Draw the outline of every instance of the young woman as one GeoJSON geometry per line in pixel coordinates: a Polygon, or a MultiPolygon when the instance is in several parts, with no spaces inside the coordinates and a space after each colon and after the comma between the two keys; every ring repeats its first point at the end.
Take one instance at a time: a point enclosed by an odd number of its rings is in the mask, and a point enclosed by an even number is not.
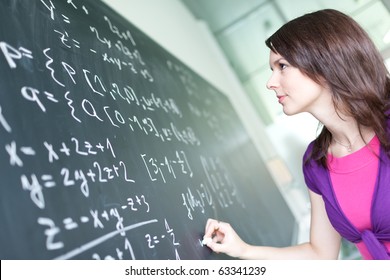
{"type": "Polygon", "coordinates": [[[240,238],[229,224],[210,219],[206,222],[205,237],[210,241],[206,245],[214,251],[245,259],[337,259],[342,237],[354,243],[365,259],[390,259],[390,121],[388,115],[390,92],[390,80],[381,56],[366,33],[352,18],[338,11],[327,9],[304,15],[285,24],[265,42],[270,49],[270,65],[272,73],[266,87],[274,92],[286,115],[310,112],[322,125],[322,130],[319,135],[308,147],[303,158],[303,170],[306,183],[309,189],[311,205],[311,218],[310,241],[306,243],[284,248],[248,245],[240,238]]]}

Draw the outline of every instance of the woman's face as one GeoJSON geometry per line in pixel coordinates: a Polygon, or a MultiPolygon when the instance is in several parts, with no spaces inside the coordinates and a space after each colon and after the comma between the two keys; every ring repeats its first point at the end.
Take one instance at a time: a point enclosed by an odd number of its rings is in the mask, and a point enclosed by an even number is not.
{"type": "Polygon", "coordinates": [[[327,95],[326,99],[330,97],[329,92],[322,86],[315,82],[306,75],[301,72],[298,68],[291,66],[287,60],[279,54],[272,51],[270,53],[270,66],[273,73],[267,83],[267,88],[275,91],[277,97],[279,102],[283,107],[283,110],[286,115],[292,115],[303,112],[307,112],[315,114],[315,111],[325,105],[323,98],[327,95]]]}

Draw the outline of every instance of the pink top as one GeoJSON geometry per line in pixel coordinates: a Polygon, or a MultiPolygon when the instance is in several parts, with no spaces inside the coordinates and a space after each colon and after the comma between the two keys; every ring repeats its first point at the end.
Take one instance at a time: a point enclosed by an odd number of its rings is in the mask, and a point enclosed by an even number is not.
{"type": "MultiPolygon", "coordinates": [[[[379,155],[380,145],[379,139],[375,136],[368,145],[357,151],[349,155],[340,158],[334,157],[330,154],[328,156],[328,164],[334,192],[337,200],[341,209],[345,215],[356,228],[361,231],[365,229],[371,229],[371,204],[376,182],[377,175],[378,171],[379,159],[376,155],[379,155]]],[[[356,245],[364,259],[373,259],[362,241],[356,245]]],[[[390,242],[384,242],[385,246],[390,250],[390,242]]]]}

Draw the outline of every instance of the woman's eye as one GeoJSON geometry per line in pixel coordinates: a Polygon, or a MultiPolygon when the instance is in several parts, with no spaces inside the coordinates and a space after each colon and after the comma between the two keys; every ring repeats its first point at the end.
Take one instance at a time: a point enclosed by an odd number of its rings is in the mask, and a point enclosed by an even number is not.
{"type": "Polygon", "coordinates": [[[286,64],[282,63],[280,63],[279,66],[282,71],[284,69],[288,66],[286,64]]]}

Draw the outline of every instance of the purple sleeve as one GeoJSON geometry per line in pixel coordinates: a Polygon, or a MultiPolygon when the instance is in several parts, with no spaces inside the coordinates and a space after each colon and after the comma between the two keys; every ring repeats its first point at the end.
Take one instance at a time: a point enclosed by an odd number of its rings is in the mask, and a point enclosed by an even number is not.
{"type": "Polygon", "coordinates": [[[309,156],[311,152],[313,146],[313,142],[311,143],[310,143],[303,157],[303,162],[302,166],[305,183],[310,190],[320,195],[322,195],[321,191],[318,188],[313,177],[315,178],[315,168],[313,168],[315,164],[312,160],[306,161],[309,156]]]}

